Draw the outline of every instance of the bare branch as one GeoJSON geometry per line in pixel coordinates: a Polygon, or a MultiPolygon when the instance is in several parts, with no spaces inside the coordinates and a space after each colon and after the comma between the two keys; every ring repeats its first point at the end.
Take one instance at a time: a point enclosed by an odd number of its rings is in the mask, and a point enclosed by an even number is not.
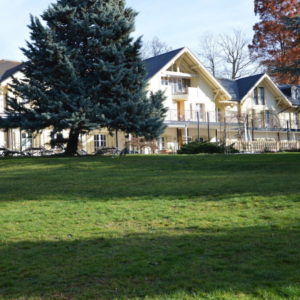
{"type": "Polygon", "coordinates": [[[199,50],[198,54],[201,60],[205,66],[214,76],[218,76],[218,70],[219,70],[218,66],[221,62],[220,48],[218,43],[214,35],[210,33],[204,33],[200,38],[199,46],[199,50]]]}
{"type": "Polygon", "coordinates": [[[162,54],[168,52],[172,50],[172,48],[165,43],[161,41],[158,37],[155,37],[150,41],[145,42],[142,48],[142,56],[144,59],[162,54]]]}
{"type": "Polygon", "coordinates": [[[248,46],[250,39],[240,29],[235,29],[231,34],[222,34],[216,37],[213,34],[209,33],[204,34],[200,39],[200,50],[198,54],[203,63],[214,76],[220,77],[224,77],[232,79],[237,79],[241,77],[251,75],[257,73],[260,67],[258,63],[251,58],[249,53],[248,46]]]}

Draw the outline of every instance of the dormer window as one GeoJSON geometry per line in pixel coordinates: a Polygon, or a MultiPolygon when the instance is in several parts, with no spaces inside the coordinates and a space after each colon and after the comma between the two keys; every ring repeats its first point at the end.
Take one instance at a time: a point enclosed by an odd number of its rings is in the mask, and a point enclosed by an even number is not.
{"type": "Polygon", "coordinates": [[[254,89],[254,99],[255,105],[265,105],[265,91],[264,87],[258,87],[254,89]]]}

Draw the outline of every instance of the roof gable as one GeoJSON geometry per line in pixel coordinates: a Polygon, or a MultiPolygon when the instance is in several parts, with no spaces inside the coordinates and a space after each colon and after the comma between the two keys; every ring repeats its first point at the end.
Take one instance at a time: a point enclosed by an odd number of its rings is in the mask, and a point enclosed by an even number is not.
{"type": "Polygon", "coordinates": [[[258,85],[264,80],[267,80],[271,89],[273,93],[275,93],[281,98],[288,104],[291,105],[293,104],[291,100],[283,90],[285,90],[286,86],[281,89],[277,86],[267,74],[258,74],[256,75],[250,76],[236,80],[223,79],[219,79],[220,83],[224,86],[231,95],[233,100],[241,102],[245,100],[247,95],[258,85]]]}
{"type": "Polygon", "coordinates": [[[262,78],[265,74],[259,74],[255,75],[243,78],[236,80],[238,87],[240,100],[242,100],[250,91],[262,78]]]}
{"type": "Polygon", "coordinates": [[[144,60],[145,65],[147,74],[145,79],[148,80],[150,79],[159,72],[167,69],[173,62],[181,57],[181,55],[185,55],[193,64],[192,69],[197,73],[202,75],[204,79],[208,81],[214,88],[218,95],[221,90],[221,95],[230,101],[231,96],[228,92],[212,74],[206,69],[195,55],[187,48],[183,47],[166,53],[161,55],[144,60]]]}
{"type": "Polygon", "coordinates": [[[220,78],[222,79],[218,79],[219,81],[230,94],[232,96],[232,100],[235,101],[242,101],[243,99],[253,88],[265,75],[266,74],[259,74],[251,76],[250,76],[235,80],[220,78]]]}
{"type": "Polygon", "coordinates": [[[180,48],[175,50],[174,50],[157,56],[149,58],[143,61],[145,65],[146,71],[146,80],[150,79],[152,77],[157,73],[169,62],[179,53],[185,48],[180,48]]]}

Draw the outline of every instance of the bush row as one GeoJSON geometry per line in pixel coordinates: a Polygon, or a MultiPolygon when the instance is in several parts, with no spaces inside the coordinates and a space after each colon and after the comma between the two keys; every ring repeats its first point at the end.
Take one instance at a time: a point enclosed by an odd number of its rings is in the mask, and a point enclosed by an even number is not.
{"type": "Polygon", "coordinates": [[[202,142],[198,142],[196,141],[183,145],[179,151],[178,149],[178,154],[190,154],[207,153],[211,154],[218,153],[239,153],[239,151],[234,148],[233,145],[226,146],[225,144],[221,143],[202,142]]]}

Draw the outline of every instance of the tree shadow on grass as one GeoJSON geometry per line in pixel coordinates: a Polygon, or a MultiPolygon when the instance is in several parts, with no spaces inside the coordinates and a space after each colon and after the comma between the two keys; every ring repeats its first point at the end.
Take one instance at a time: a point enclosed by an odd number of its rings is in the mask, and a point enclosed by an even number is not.
{"type": "Polygon", "coordinates": [[[176,293],[185,293],[197,299],[208,294],[227,292],[231,295],[242,293],[254,298],[260,298],[267,293],[270,299],[278,297],[296,299],[300,296],[299,280],[300,276],[300,243],[299,224],[283,229],[272,227],[259,227],[237,228],[231,230],[191,228],[169,234],[132,234],[116,238],[101,237],[91,240],[73,240],[70,235],[68,240],[12,243],[1,247],[0,254],[0,295],[3,299],[40,297],[42,299],[116,299],[154,297],[163,296],[167,299],[172,299],[176,293]]]}
{"type": "Polygon", "coordinates": [[[299,193],[299,186],[300,170],[296,162],[300,155],[290,155],[258,156],[209,156],[143,157],[131,157],[119,159],[90,157],[84,158],[62,158],[56,159],[50,158],[20,159],[5,161],[0,161],[0,187],[1,191],[0,200],[4,201],[57,199],[62,200],[76,200],[80,199],[93,200],[105,200],[113,198],[135,197],[180,196],[204,196],[221,197],[226,194],[261,195],[273,195],[289,193],[299,193]]]}

